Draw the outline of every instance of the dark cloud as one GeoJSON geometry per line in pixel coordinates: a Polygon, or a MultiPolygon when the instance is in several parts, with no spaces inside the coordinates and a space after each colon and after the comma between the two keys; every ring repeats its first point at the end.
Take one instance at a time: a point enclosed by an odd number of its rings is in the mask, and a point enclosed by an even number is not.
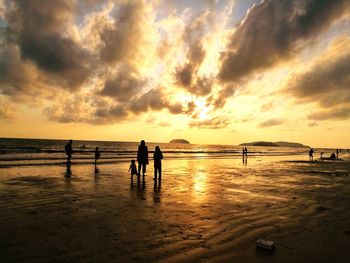
{"type": "Polygon", "coordinates": [[[138,98],[130,102],[129,110],[135,114],[138,114],[142,112],[146,112],[151,109],[151,110],[155,110],[158,111],[164,109],[168,109],[170,113],[177,114],[184,113],[184,110],[182,105],[178,103],[173,103],[168,101],[165,94],[163,94],[160,88],[156,88],[158,89],[152,89],[138,98]]]}
{"type": "Polygon", "coordinates": [[[133,67],[127,67],[123,66],[125,67],[120,68],[116,74],[113,78],[107,79],[101,92],[101,95],[108,96],[116,99],[121,102],[130,100],[133,97],[137,95],[143,87],[146,82],[137,72],[133,67]]]}
{"type": "Polygon", "coordinates": [[[321,32],[329,27],[333,21],[337,19],[349,9],[350,3],[348,0],[297,0],[293,1],[287,0],[265,0],[260,4],[252,7],[243,21],[233,34],[227,47],[227,51],[222,54],[222,62],[219,77],[222,81],[236,81],[241,79],[256,71],[271,67],[280,61],[289,58],[294,55],[298,48],[300,41],[306,41],[313,40],[321,32]]]}
{"type": "Polygon", "coordinates": [[[48,74],[48,81],[54,82],[65,88],[73,89],[78,87],[89,77],[90,73],[89,64],[90,56],[88,52],[79,46],[70,38],[65,34],[69,26],[68,22],[72,21],[74,14],[74,2],[66,0],[56,1],[42,1],[38,0],[28,1],[23,1],[17,0],[12,2],[11,7],[6,14],[7,23],[6,40],[9,44],[16,44],[20,50],[21,56],[24,60],[28,60],[32,62],[42,71],[48,74]]]}
{"type": "Polygon", "coordinates": [[[264,128],[267,127],[280,125],[284,123],[284,120],[276,118],[272,118],[260,123],[259,126],[260,128],[264,128]]]}
{"type": "Polygon", "coordinates": [[[348,106],[343,108],[338,108],[324,111],[316,112],[309,115],[308,114],[308,119],[310,120],[314,120],[319,121],[331,119],[336,120],[345,120],[350,118],[350,107],[348,106]]]}
{"type": "Polygon", "coordinates": [[[228,126],[230,122],[226,119],[218,117],[215,117],[210,119],[204,120],[194,120],[189,123],[189,126],[194,127],[209,129],[217,129],[224,128],[228,126]]]}
{"type": "Polygon", "coordinates": [[[288,88],[290,92],[299,99],[306,101],[314,101],[319,103],[321,107],[327,108],[343,104],[350,103],[350,54],[349,49],[345,48],[350,46],[348,45],[344,47],[347,54],[339,53],[337,57],[331,57],[328,59],[320,61],[310,68],[307,72],[298,74],[289,81],[288,88]]]}

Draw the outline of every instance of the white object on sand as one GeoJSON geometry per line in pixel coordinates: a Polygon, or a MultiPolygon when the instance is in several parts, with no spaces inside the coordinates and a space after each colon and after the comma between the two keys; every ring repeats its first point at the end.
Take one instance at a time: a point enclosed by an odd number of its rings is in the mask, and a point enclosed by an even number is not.
{"type": "Polygon", "coordinates": [[[269,250],[273,250],[275,246],[274,241],[263,239],[258,239],[256,242],[256,246],[260,248],[263,248],[269,250]]]}

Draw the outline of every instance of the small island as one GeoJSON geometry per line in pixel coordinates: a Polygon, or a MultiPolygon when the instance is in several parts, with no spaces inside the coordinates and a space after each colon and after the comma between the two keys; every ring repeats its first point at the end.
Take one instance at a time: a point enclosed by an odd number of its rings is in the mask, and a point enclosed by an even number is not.
{"type": "Polygon", "coordinates": [[[262,146],[279,147],[310,147],[299,143],[289,142],[282,141],[276,142],[260,141],[256,141],[258,142],[243,143],[238,146],[262,146]]]}
{"type": "Polygon", "coordinates": [[[190,142],[184,139],[173,139],[168,143],[173,143],[186,144],[190,144],[190,142]]]}

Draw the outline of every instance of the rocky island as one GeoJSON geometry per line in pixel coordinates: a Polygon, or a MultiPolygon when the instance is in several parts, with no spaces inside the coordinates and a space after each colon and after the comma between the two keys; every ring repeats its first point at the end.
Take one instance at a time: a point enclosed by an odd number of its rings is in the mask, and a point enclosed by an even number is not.
{"type": "Polygon", "coordinates": [[[184,139],[173,139],[168,143],[177,143],[186,144],[190,144],[190,142],[184,139]]]}

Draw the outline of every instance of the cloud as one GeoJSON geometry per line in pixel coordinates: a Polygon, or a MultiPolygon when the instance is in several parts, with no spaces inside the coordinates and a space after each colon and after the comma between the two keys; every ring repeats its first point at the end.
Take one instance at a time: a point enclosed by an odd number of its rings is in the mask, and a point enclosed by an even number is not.
{"type": "Polygon", "coordinates": [[[190,23],[186,27],[183,34],[183,38],[185,45],[187,45],[188,49],[186,58],[186,62],[182,65],[177,67],[175,71],[175,79],[177,84],[181,86],[187,90],[192,94],[204,96],[210,93],[213,81],[210,77],[201,75],[199,73],[199,69],[206,55],[206,52],[203,46],[202,41],[203,36],[204,38],[206,28],[211,25],[213,18],[213,14],[207,10],[203,12],[190,23]]]}
{"type": "Polygon", "coordinates": [[[311,120],[315,120],[319,121],[331,119],[336,120],[345,120],[350,118],[350,108],[348,105],[348,107],[332,109],[313,113],[307,116],[308,119],[311,120]]]}
{"type": "Polygon", "coordinates": [[[134,113],[134,114],[138,114],[142,112],[146,112],[150,109],[157,111],[161,110],[165,108],[169,110],[170,113],[176,114],[183,113],[184,111],[183,107],[181,104],[177,103],[173,104],[167,100],[166,96],[162,93],[161,88],[156,88],[158,89],[152,89],[138,98],[130,102],[129,107],[130,111],[134,113]]]}
{"type": "Polygon", "coordinates": [[[298,99],[303,101],[316,102],[323,108],[328,108],[350,103],[350,38],[346,37],[335,40],[330,46],[327,51],[305,68],[307,68],[307,70],[295,73],[287,84],[287,90],[293,94],[298,99]]]}
{"type": "Polygon", "coordinates": [[[312,123],[311,121],[308,125],[308,127],[314,127],[318,126],[318,123],[314,121],[312,123]]]}
{"type": "Polygon", "coordinates": [[[252,73],[272,67],[282,60],[290,59],[301,46],[301,41],[313,41],[319,34],[330,26],[332,22],[339,18],[349,9],[350,3],[348,0],[341,0],[337,1],[329,0],[298,0],[292,1],[282,0],[264,0],[261,4],[255,5],[250,9],[245,18],[237,29],[232,35],[226,50],[222,56],[222,63],[219,75],[222,82],[234,81],[238,81],[252,73]]]}
{"type": "Polygon", "coordinates": [[[113,77],[106,80],[103,88],[100,93],[102,95],[111,97],[116,99],[121,102],[128,101],[133,97],[137,95],[144,86],[147,81],[141,77],[135,68],[128,66],[124,66],[117,71],[117,72],[113,77]]]}
{"type": "Polygon", "coordinates": [[[72,20],[74,16],[74,2],[66,0],[49,2],[36,0],[30,1],[17,1],[12,1],[11,7],[6,14],[6,18],[8,26],[6,38],[8,45],[14,41],[19,49],[23,60],[28,60],[35,64],[39,70],[49,75],[48,81],[58,83],[63,87],[70,89],[76,89],[87,79],[90,73],[89,62],[90,58],[90,54],[65,34],[69,28],[69,24],[72,20]]]}
{"type": "Polygon", "coordinates": [[[276,118],[272,118],[262,122],[258,125],[260,128],[264,128],[267,127],[280,125],[284,123],[284,120],[276,118]]]}
{"type": "Polygon", "coordinates": [[[153,18],[150,13],[145,2],[143,1],[125,1],[121,4],[119,4],[113,16],[115,22],[109,27],[104,28],[100,33],[100,38],[102,43],[100,51],[100,58],[102,62],[113,64],[120,62],[140,60],[140,56],[144,53],[150,52],[152,47],[149,42],[148,35],[151,35],[152,27],[151,23],[153,18]]]}
{"type": "Polygon", "coordinates": [[[1,104],[0,111],[0,121],[1,119],[6,120],[11,120],[16,118],[17,116],[18,110],[15,104],[8,100],[8,99],[1,97],[0,98],[0,106],[1,104]]]}
{"type": "Polygon", "coordinates": [[[194,120],[189,123],[189,126],[192,127],[202,128],[209,129],[217,129],[224,128],[228,126],[230,122],[227,119],[218,117],[212,117],[214,118],[203,120],[194,120]]]}

